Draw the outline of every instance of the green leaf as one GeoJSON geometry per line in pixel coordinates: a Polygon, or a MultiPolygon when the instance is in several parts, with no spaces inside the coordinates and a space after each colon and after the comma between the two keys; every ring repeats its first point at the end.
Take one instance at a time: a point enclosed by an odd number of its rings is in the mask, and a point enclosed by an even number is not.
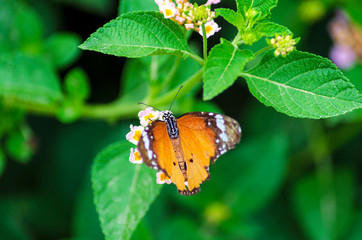
{"type": "Polygon", "coordinates": [[[220,15],[227,21],[239,29],[245,24],[243,17],[239,12],[236,12],[230,9],[222,8],[219,8],[215,9],[215,12],[220,15]]]}
{"type": "Polygon", "coordinates": [[[68,94],[70,98],[76,99],[82,101],[86,100],[89,97],[90,93],[90,87],[88,81],[88,77],[85,71],[81,68],[76,68],[74,69],[73,69],[66,75],[64,85],[66,93],[68,94]]]}
{"type": "Polygon", "coordinates": [[[322,57],[304,52],[294,51],[286,57],[274,57],[273,50],[266,54],[258,65],[247,73],[240,74],[246,78],[250,92],[261,102],[267,106],[271,106],[278,111],[294,117],[320,119],[340,115],[358,108],[362,108],[362,98],[360,94],[344,75],[338,69],[331,61],[322,57]]]}
{"type": "Polygon", "coordinates": [[[31,44],[36,43],[40,41],[43,33],[43,26],[40,17],[37,13],[37,12],[30,8],[24,5],[21,5],[17,10],[15,14],[15,20],[14,27],[16,30],[18,40],[22,46],[31,44]]]}
{"type": "Polygon", "coordinates": [[[282,25],[277,24],[272,22],[267,22],[263,23],[258,23],[254,29],[257,33],[263,36],[270,37],[275,37],[275,35],[285,36],[293,33],[286,27],[282,25]]]}
{"type": "Polygon", "coordinates": [[[173,54],[182,56],[186,56],[191,54],[190,50],[189,50],[181,27],[174,22],[168,19],[165,19],[161,13],[149,11],[150,12],[135,12],[123,14],[116,19],[106,24],[90,36],[80,47],[85,50],[92,50],[107,54],[132,58],[141,57],[152,55],[173,54]]]}
{"type": "Polygon", "coordinates": [[[138,11],[143,11],[152,10],[157,11],[159,10],[157,5],[154,0],[134,0],[130,1],[124,0],[120,0],[119,7],[119,15],[123,14],[122,13],[138,11]]]}
{"type": "Polygon", "coordinates": [[[41,58],[28,56],[22,54],[18,52],[16,53],[6,53],[0,54],[0,97],[15,99],[32,102],[45,104],[54,103],[62,99],[62,95],[58,78],[54,71],[48,63],[41,58]]]}
{"type": "Polygon", "coordinates": [[[334,239],[338,239],[346,233],[351,223],[353,211],[353,205],[355,193],[355,182],[354,175],[351,170],[345,169],[341,169],[334,173],[332,177],[328,178],[324,176],[314,174],[303,178],[293,187],[292,198],[295,211],[298,220],[303,228],[309,239],[315,240],[334,239]]]}
{"type": "Polygon", "coordinates": [[[39,53],[40,43],[41,37],[43,33],[43,25],[40,18],[39,14],[32,8],[28,6],[22,1],[12,0],[14,1],[4,0],[0,0],[0,7],[1,5],[0,14],[0,49],[1,51],[20,48],[24,51],[32,53],[39,53]]]}
{"type": "Polygon", "coordinates": [[[54,65],[58,68],[64,68],[70,65],[80,55],[80,51],[77,46],[82,42],[79,36],[73,33],[57,33],[48,38],[45,43],[44,48],[45,54],[50,58],[54,65]]]}
{"type": "Polygon", "coordinates": [[[23,127],[20,129],[16,129],[10,132],[6,140],[6,144],[7,152],[9,155],[11,157],[15,160],[21,163],[27,163],[30,159],[32,157],[34,150],[32,145],[31,147],[32,137],[32,133],[28,130],[30,129],[24,128],[23,127]]]}
{"type": "Polygon", "coordinates": [[[262,16],[270,16],[270,10],[275,7],[277,6],[277,0],[236,0],[238,12],[241,12],[245,17],[245,12],[250,9],[252,8],[256,10],[261,13],[262,16]]]}
{"type": "Polygon", "coordinates": [[[94,193],[94,200],[99,216],[103,232],[108,240],[129,239],[140,220],[141,220],[161,189],[161,185],[156,184],[156,172],[144,165],[134,165],[129,162],[130,144],[126,143],[117,143],[108,147],[98,154],[94,162],[92,170],[92,182],[94,193]]]}
{"type": "Polygon", "coordinates": [[[204,81],[203,90],[203,99],[207,100],[211,99],[219,94],[233,84],[242,71],[247,61],[253,58],[253,53],[249,50],[241,50],[236,46],[225,40],[222,41],[222,42],[211,49],[209,56],[205,65],[203,81],[204,81]]]}

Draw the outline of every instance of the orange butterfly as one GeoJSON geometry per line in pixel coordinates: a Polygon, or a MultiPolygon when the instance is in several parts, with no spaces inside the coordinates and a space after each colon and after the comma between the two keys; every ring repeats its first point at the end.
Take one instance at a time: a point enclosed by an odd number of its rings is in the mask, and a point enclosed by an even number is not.
{"type": "Polygon", "coordinates": [[[200,191],[200,184],[209,178],[209,172],[210,158],[213,164],[219,156],[234,148],[236,144],[240,142],[241,134],[241,127],[237,121],[227,116],[221,114],[209,112],[189,112],[176,119],[171,111],[165,111],[161,120],[154,121],[143,130],[137,147],[144,163],[148,166],[165,173],[177,187],[179,194],[184,195],[194,195],[200,191]]]}

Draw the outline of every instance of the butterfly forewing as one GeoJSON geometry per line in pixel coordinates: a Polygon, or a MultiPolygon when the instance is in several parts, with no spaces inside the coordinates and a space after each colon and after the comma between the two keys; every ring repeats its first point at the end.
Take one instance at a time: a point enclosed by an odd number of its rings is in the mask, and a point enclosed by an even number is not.
{"type": "Polygon", "coordinates": [[[143,131],[141,137],[138,147],[142,158],[145,164],[150,167],[158,171],[163,171],[180,190],[186,190],[185,181],[178,167],[174,152],[171,143],[170,139],[168,136],[166,125],[163,121],[158,120],[151,123],[152,124],[143,131]]]}

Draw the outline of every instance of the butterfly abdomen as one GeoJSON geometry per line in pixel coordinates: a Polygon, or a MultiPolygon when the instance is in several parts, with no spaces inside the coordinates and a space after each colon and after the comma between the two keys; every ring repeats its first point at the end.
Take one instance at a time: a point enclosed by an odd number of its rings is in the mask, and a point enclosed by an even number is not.
{"type": "Polygon", "coordinates": [[[176,166],[176,163],[180,169],[185,180],[186,182],[187,180],[187,165],[183,157],[180,146],[180,139],[178,138],[173,138],[175,139],[171,139],[171,143],[174,151],[175,156],[177,160],[177,163],[173,162],[173,165],[176,166]]]}
{"type": "Polygon", "coordinates": [[[173,162],[174,166],[178,165],[179,168],[186,182],[187,180],[187,165],[183,156],[180,146],[179,131],[177,125],[176,119],[170,111],[166,111],[163,117],[164,120],[166,125],[168,134],[170,138],[174,153],[177,160],[177,163],[173,162]]]}

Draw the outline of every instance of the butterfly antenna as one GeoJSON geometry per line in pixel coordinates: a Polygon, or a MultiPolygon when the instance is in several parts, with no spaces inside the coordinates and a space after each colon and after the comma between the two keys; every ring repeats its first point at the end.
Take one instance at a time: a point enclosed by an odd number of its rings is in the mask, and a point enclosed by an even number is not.
{"type": "Polygon", "coordinates": [[[151,107],[161,112],[163,112],[163,111],[155,107],[149,105],[142,102],[138,102],[137,104],[141,104],[146,106],[151,107]]]}
{"type": "Polygon", "coordinates": [[[169,108],[169,112],[170,111],[173,104],[176,99],[176,98],[180,91],[183,86],[184,85],[181,85],[176,94],[169,108]]]}

